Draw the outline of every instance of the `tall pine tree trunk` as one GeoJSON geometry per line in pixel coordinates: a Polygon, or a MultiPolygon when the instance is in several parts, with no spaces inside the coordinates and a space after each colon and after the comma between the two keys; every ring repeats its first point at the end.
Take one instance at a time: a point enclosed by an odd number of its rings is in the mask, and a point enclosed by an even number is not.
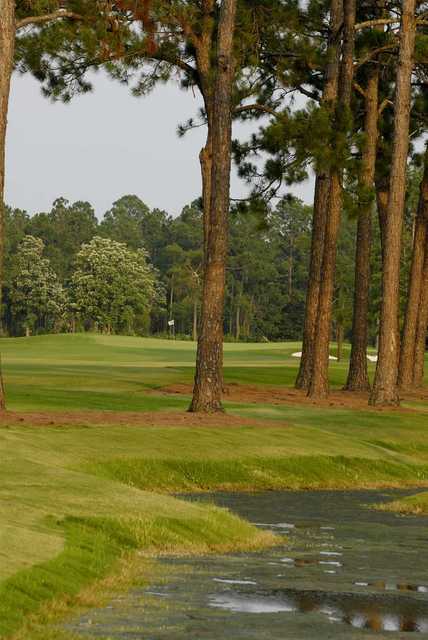
{"type": "MultiPolygon", "coordinates": [[[[314,359],[314,346],[320,286],[322,277],[322,265],[325,229],[329,205],[330,177],[329,171],[324,169],[318,169],[316,173],[310,259],[303,334],[302,355],[298,374],[295,383],[295,388],[308,390],[312,378],[314,359]]],[[[327,108],[332,108],[337,99],[339,72],[339,59],[340,53],[339,40],[343,14],[343,0],[331,0],[330,33],[328,48],[328,57],[322,103],[327,108]]]]}
{"type": "Polygon", "coordinates": [[[233,49],[237,0],[223,0],[220,11],[214,109],[212,121],[212,154],[211,199],[204,270],[203,296],[194,388],[190,410],[194,412],[213,412],[222,411],[223,363],[223,325],[228,227],[228,218],[230,202],[231,145],[232,129],[232,93],[234,74],[234,64],[233,49]]]}
{"type": "Polygon", "coordinates": [[[208,131],[206,143],[200,154],[200,159],[202,183],[203,222],[204,232],[204,260],[207,254],[210,223],[211,187],[212,161],[212,127],[211,122],[212,118],[211,105],[206,106],[208,125],[208,131]]]}
{"type": "Polygon", "coordinates": [[[403,336],[401,345],[398,382],[400,389],[408,389],[412,387],[414,382],[414,375],[416,340],[418,318],[423,287],[424,261],[428,237],[428,146],[425,155],[425,169],[421,184],[418,208],[416,216],[411,270],[408,289],[408,295],[403,336]]]}
{"type": "Polygon", "coordinates": [[[406,168],[409,145],[409,134],[411,91],[411,80],[415,43],[416,24],[415,13],[416,0],[403,0],[399,56],[396,80],[396,93],[394,103],[394,133],[387,220],[386,221],[384,256],[382,280],[382,296],[380,320],[379,349],[375,378],[370,401],[371,405],[399,405],[397,381],[398,375],[399,335],[398,319],[399,303],[400,264],[406,183],[406,168]]]}
{"type": "MultiPolygon", "coordinates": [[[[325,230],[321,285],[319,293],[319,299],[315,337],[313,371],[308,393],[310,397],[316,399],[325,398],[329,391],[328,372],[332,311],[335,277],[337,245],[343,199],[343,169],[340,165],[331,170],[329,205],[325,230]]],[[[339,131],[344,130],[347,117],[350,111],[350,104],[352,92],[355,36],[356,0],[344,0],[344,19],[342,60],[340,66],[340,75],[338,103],[336,107],[336,121],[339,131]]]]}
{"type": "Polygon", "coordinates": [[[198,331],[198,300],[196,296],[193,303],[193,317],[192,338],[195,343],[197,341],[198,331]]]}
{"type": "Polygon", "coordinates": [[[311,245],[310,264],[309,269],[304,322],[302,353],[300,365],[295,385],[297,389],[308,389],[312,375],[313,367],[313,352],[315,332],[321,277],[321,270],[324,242],[324,237],[329,198],[330,177],[328,173],[318,172],[316,177],[311,245]]]}
{"type": "Polygon", "coordinates": [[[416,388],[423,386],[424,380],[424,371],[426,344],[428,321],[428,245],[426,245],[423,272],[423,276],[421,296],[419,305],[415,343],[415,349],[413,377],[413,386],[416,388]]]}
{"type": "Polygon", "coordinates": [[[373,190],[376,164],[376,155],[378,135],[378,112],[379,72],[376,66],[372,71],[368,79],[365,98],[365,139],[362,157],[362,172],[360,178],[360,185],[364,193],[364,200],[360,203],[358,212],[354,299],[352,334],[352,344],[349,371],[345,389],[352,391],[366,391],[370,389],[367,362],[368,330],[368,319],[370,280],[370,267],[372,232],[372,220],[373,204],[371,200],[367,203],[367,194],[373,190]]]}
{"type": "Polygon", "coordinates": [[[379,224],[381,245],[382,265],[384,264],[386,229],[386,224],[388,212],[389,192],[389,185],[386,184],[385,178],[379,178],[376,182],[376,198],[378,218],[379,224]]]}
{"type": "MultiPolygon", "coordinates": [[[[11,0],[0,0],[0,309],[2,301],[2,290],[4,279],[4,200],[5,178],[5,149],[9,99],[11,78],[13,70],[15,41],[15,2],[11,0]]],[[[5,410],[5,399],[2,375],[0,370],[0,410],[5,410]]]]}

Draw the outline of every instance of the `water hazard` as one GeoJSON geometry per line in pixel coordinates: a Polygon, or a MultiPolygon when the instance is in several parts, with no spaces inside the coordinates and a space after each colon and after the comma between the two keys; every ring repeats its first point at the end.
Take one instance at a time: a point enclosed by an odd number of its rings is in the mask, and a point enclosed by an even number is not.
{"type": "Polygon", "coordinates": [[[68,624],[67,628],[83,636],[122,639],[168,640],[223,640],[248,639],[269,640],[315,640],[347,638],[390,638],[428,637],[428,518],[399,516],[369,509],[370,505],[410,493],[402,491],[365,491],[359,492],[276,492],[255,495],[221,494],[188,499],[212,500],[238,513],[260,527],[269,528],[287,537],[285,546],[264,553],[163,560],[166,578],[147,589],[137,589],[112,601],[107,607],[90,613],[68,624]]]}

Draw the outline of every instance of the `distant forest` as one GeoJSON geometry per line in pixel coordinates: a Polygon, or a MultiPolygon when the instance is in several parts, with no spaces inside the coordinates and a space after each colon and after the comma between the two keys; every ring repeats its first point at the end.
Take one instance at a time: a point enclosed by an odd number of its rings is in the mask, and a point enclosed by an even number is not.
{"type": "MultiPolygon", "coordinates": [[[[43,333],[93,330],[136,335],[172,335],[168,320],[175,320],[175,337],[196,339],[201,297],[202,271],[202,208],[198,200],[184,207],[180,215],[175,218],[163,210],[150,208],[136,195],[126,195],[115,202],[99,222],[89,202],[70,202],[63,198],[56,199],[51,210],[30,216],[20,209],[6,208],[5,283],[3,298],[3,334],[15,336],[43,333]],[[146,304],[138,305],[128,300],[126,321],[117,313],[103,320],[91,300],[77,304],[74,287],[82,245],[86,246],[95,238],[105,238],[124,245],[133,252],[143,249],[152,272],[156,295],[147,297],[146,304]],[[28,237],[41,240],[38,251],[28,254],[28,237]],[[49,278],[58,284],[53,289],[44,283],[49,278]],[[39,295],[41,290],[45,291],[45,299],[39,295]]],[[[231,212],[224,328],[227,340],[258,341],[300,340],[302,336],[311,239],[312,208],[293,197],[286,197],[263,209],[251,204],[234,208],[231,212]]],[[[340,344],[351,336],[355,260],[356,218],[353,202],[350,196],[338,246],[338,264],[334,300],[333,338],[340,344]]],[[[412,249],[414,224],[421,171],[416,168],[410,170],[403,247],[401,313],[405,311],[405,300],[412,249]]],[[[377,231],[372,254],[372,288],[370,298],[369,332],[371,343],[375,343],[378,327],[381,278],[381,240],[377,231]]],[[[130,290],[135,283],[122,278],[117,287],[130,290]]],[[[111,265],[111,273],[106,277],[114,279],[114,270],[122,271],[120,257],[117,266],[111,265]]],[[[103,295],[111,298],[114,294],[108,292],[103,295]]]]}

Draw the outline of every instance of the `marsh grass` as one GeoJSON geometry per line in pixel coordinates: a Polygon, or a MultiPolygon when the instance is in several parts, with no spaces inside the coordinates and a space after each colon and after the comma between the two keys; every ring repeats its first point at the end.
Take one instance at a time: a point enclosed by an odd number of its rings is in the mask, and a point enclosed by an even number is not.
{"type": "Polygon", "coordinates": [[[376,508],[383,511],[389,511],[399,513],[406,515],[428,515],[428,492],[422,492],[415,495],[406,497],[401,499],[390,502],[377,505],[376,508]]]}

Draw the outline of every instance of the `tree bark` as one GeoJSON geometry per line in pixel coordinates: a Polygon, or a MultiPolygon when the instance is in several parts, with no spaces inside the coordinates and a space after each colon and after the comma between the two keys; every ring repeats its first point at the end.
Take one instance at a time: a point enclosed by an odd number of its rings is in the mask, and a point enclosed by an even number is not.
{"type": "Polygon", "coordinates": [[[378,133],[379,72],[376,66],[368,78],[365,100],[365,140],[362,161],[362,172],[360,178],[360,185],[364,191],[363,200],[359,205],[357,229],[357,240],[355,266],[355,279],[352,336],[352,344],[348,376],[345,389],[351,391],[368,391],[370,387],[367,362],[368,330],[368,317],[370,282],[370,265],[372,234],[372,217],[373,205],[372,201],[367,202],[367,195],[374,187],[378,133]]]}
{"type": "Polygon", "coordinates": [[[313,355],[315,331],[321,278],[321,269],[323,252],[326,217],[328,207],[330,178],[328,173],[318,172],[316,177],[312,231],[310,260],[304,322],[302,353],[299,369],[294,388],[307,390],[310,384],[313,368],[313,355]]]}
{"type": "Polygon", "coordinates": [[[193,304],[193,321],[192,338],[195,343],[197,341],[198,333],[198,301],[196,297],[193,304]]]}
{"type": "Polygon", "coordinates": [[[423,386],[424,380],[424,371],[426,344],[428,321],[428,241],[425,248],[425,254],[423,272],[423,281],[418,314],[415,343],[415,361],[413,375],[413,384],[415,388],[423,386]]]}
{"type": "Polygon", "coordinates": [[[415,379],[414,372],[417,328],[423,285],[424,260],[428,238],[428,146],[425,155],[425,167],[420,189],[420,195],[415,223],[412,262],[408,290],[408,295],[403,335],[401,346],[398,379],[398,386],[404,390],[412,387],[415,379]]]}
{"type": "Polygon", "coordinates": [[[343,325],[340,321],[339,323],[337,323],[336,331],[337,351],[337,360],[338,362],[342,361],[343,353],[343,348],[344,330],[343,325]]]}
{"type": "Polygon", "coordinates": [[[204,232],[204,259],[206,258],[208,249],[208,241],[210,226],[211,185],[212,163],[212,137],[211,122],[212,118],[211,109],[211,105],[206,108],[208,121],[208,131],[206,143],[200,154],[200,159],[202,183],[203,222],[204,232]]]}
{"type": "Polygon", "coordinates": [[[376,197],[378,217],[380,232],[382,263],[383,266],[385,255],[386,224],[388,213],[389,191],[389,185],[387,186],[383,180],[376,181],[376,197]]]}
{"type": "Polygon", "coordinates": [[[212,121],[212,161],[210,210],[204,274],[203,296],[194,388],[190,412],[217,412],[223,410],[221,401],[223,385],[223,325],[228,226],[228,218],[230,202],[231,143],[232,133],[232,91],[235,68],[233,54],[233,48],[237,0],[223,0],[220,11],[214,109],[212,121]]]}
{"type": "Polygon", "coordinates": [[[396,93],[394,103],[394,129],[393,150],[389,194],[388,210],[385,233],[384,258],[382,280],[382,300],[381,305],[378,359],[374,383],[370,399],[371,405],[399,405],[399,399],[397,383],[399,346],[398,333],[399,290],[400,280],[400,263],[406,182],[406,168],[409,145],[409,132],[411,97],[411,79],[415,44],[416,22],[415,14],[416,0],[403,0],[399,56],[396,80],[396,93]]]}
{"type": "MultiPolygon", "coordinates": [[[[5,177],[5,152],[8,110],[10,91],[11,78],[13,70],[15,43],[15,2],[11,0],[0,0],[0,309],[2,300],[2,288],[4,280],[4,199],[5,177]]],[[[5,401],[4,388],[1,370],[0,371],[0,410],[5,410],[5,401]]]]}
{"type": "MultiPolygon", "coordinates": [[[[330,180],[330,174],[328,170],[318,169],[316,174],[310,260],[305,310],[302,350],[299,370],[295,384],[296,389],[308,389],[311,381],[314,364],[314,345],[318,306],[320,285],[322,277],[322,265],[325,229],[329,202],[330,180]]],[[[339,32],[341,27],[343,8],[341,0],[333,0],[331,7],[330,26],[330,34],[328,47],[329,51],[322,102],[328,109],[336,102],[338,90],[340,48],[338,44],[339,32]]]]}
{"type": "MultiPolygon", "coordinates": [[[[308,393],[311,398],[318,399],[327,397],[329,392],[328,370],[329,366],[329,352],[336,263],[337,244],[343,201],[343,167],[336,166],[331,170],[329,204],[325,230],[322,269],[322,278],[319,293],[319,298],[314,345],[313,371],[308,393]]],[[[352,91],[355,35],[356,0],[344,0],[344,19],[342,57],[340,69],[339,95],[336,107],[336,120],[339,131],[344,129],[343,124],[343,119],[349,112],[352,91]]]]}

